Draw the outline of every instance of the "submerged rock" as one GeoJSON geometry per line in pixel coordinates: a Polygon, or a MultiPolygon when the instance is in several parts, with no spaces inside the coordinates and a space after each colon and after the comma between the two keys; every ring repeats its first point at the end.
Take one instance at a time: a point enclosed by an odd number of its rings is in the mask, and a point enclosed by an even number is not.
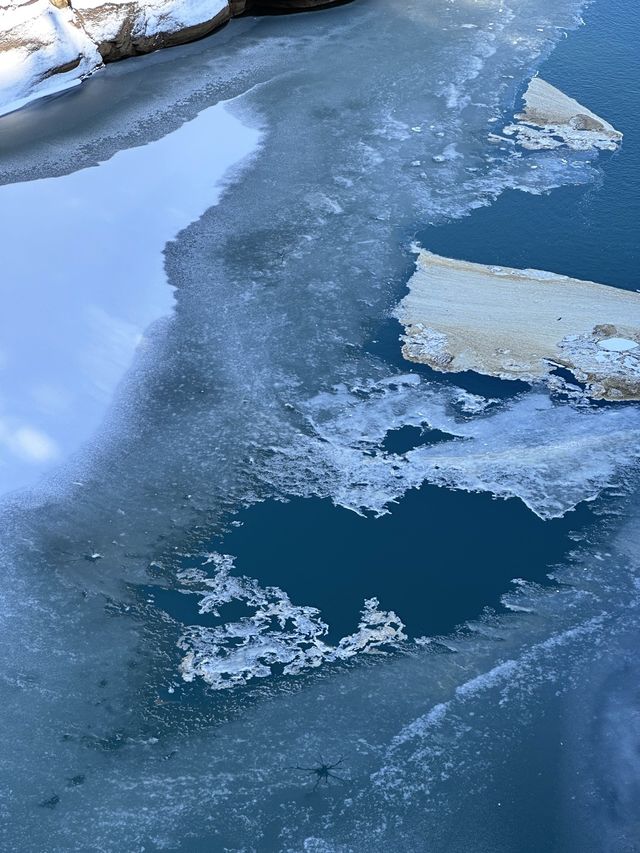
{"type": "Polygon", "coordinates": [[[0,0],[0,115],[16,110],[32,100],[60,92],[80,82],[104,63],[199,39],[223,25],[231,18],[249,11],[256,13],[300,11],[334,5],[345,0],[0,0]]]}
{"type": "Polygon", "coordinates": [[[441,372],[472,371],[501,378],[554,382],[553,371],[559,367],[567,369],[586,386],[586,393],[593,398],[612,400],[640,400],[640,294],[543,271],[490,266],[441,257],[421,250],[409,287],[409,292],[396,309],[396,315],[405,328],[403,356],[411,361],[424,363],[441,372]]]}
{"type": "Polygon", "coordinates": [[[504,133],[515,138],[518,144],[530,150],[554,149],[563,146],[576,150],[587,150],[592,149],[615,150],[624,136],[606,121],[572,98],[539,77],[535,77],[531,81],[523,97],[525,107],[524,111],[516,115],[517,123],[510,124],[504,129],[504,133]]]}

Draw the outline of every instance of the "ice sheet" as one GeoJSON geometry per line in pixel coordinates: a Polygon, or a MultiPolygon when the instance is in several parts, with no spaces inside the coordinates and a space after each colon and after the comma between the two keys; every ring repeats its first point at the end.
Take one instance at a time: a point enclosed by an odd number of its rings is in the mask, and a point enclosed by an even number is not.
{"type": "Polygon", "coordinates": [[[41,474],[79,448],[100,423],[113,394],[149,324],[172,310],[173,296],[164,271],[163,250],[167,241],[219,200],[228,171],[257,150],[261,132],[244,124],[220,102],[155,143],[128,149],[97,165],[67,175],[0,187],[2,279],[0,285],[3,308],[0,318],[2,389],[0,397],[0,493],[35,483],[41,474]]]}

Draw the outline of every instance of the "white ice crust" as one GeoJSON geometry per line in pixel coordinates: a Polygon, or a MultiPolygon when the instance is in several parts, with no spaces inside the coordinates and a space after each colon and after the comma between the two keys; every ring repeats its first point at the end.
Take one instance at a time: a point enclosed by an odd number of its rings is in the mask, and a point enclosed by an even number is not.
{"type": "Polygon", "coordinates": [[[201,594],[199,613],[220,617],[221,608],[233,602],[245,604],[250,614],[234,622],[222,622],[216,627],[191,626],[185,631],[178,644],[185,653],[180,668],[183,679],[190,682],[199,676],[214,689],[225,689],[246,684],[252,680],[272,675],[274,666],[281,665],[284,675],[295,675],[325,663],[348,660],[359,653],[379,653],[396,648],[407,639],[402,622],[393,611],[381,611],[376,597],[365,600],[357,630],[352,634],[342,638],[337,645],[328,644],[324,639],[329,629],[316,607],[294,605],[286,593],[278,587],[261,587],[256,580],[232,574],[235,560],[229,555],[212,553],[205,555],[201,568],[186,570],[177,575],[185,590],[201,594]]]}
{"type": "Polygon", "coordinates": [[[612,352],[624,352],[636,349],[639,346],[637,342],[629,339],[616,337],[609,338],[598,341],[598,346],[603,349],[612,352]]]}
{"type": "Polygon", "coordinates": [[[640,416],[634,407],[626,404],[617,409],[594,409],[583,403],[556,402],[545,393],[530,392],[504,403],[479,398],[452,387],[437,387],[413,373],[351,388],[339,386],[308,401],[303,410],[314,435],[299,435],[298,443],[275,449],[272,478],[282,478],[283,460],[299,459],[300,479],[282,484],[288,491],[301,494],[319,494],[357,512],[383,513],[408,490],[426,483],[474,492],[488,492],[498,498],[518,498],[543,520],[562,516],[583,501],[594,500],[604,488],[618,481],[640,456],[640,416]],[[386,453],[381,446],[388,431],[409,425],[436,429],[452,436],[452,441],[416,447],[403,454],[386,453]]]}

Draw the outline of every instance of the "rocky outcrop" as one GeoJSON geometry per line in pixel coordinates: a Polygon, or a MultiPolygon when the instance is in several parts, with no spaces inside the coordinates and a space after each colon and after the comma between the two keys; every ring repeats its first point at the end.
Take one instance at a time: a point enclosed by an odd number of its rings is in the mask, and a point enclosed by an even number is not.
{"type": "Polygon", "coordinates": [[[228,21],[231,16],[231,10],[227,0],[138,0],[71,0],[77,19],[85,32],[96,46],[104,62],[108,62],[201,38],[228,21]]]}
{"type": "Polygon", "coordinates": [[[57,0],[55,5],[49,0],[0,0],[0,113],[16,109],[28,101],[69,87],[100,65],[102,60],[95,44],[84,30],[73,11],[64,0],[57,0]]]}
{"type": "Polygon", "coordinates": [[[105,63],[198,39],[209,34],[233,17],[248,13],[293,12],[334,5],[345,0],[0,0],[0,115],[15,110],[32,100],[59,92],[78,83],[105,63]]]}

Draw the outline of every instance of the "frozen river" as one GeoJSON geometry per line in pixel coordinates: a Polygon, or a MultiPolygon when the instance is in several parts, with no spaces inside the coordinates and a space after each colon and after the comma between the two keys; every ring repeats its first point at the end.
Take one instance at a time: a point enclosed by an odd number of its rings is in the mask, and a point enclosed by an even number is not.
{"type": "Polygon", "coordinates": [[[211,39],[111,66],[71,93],[1,118],[0,495],[3,749],[0,845],[10,851],[365,851],[633,851],[640,842],[637,667],[637,458],[640,453],[640,417],[634,405],[587,406],[537,388],[468,376],[445,378],[402,361],[391,314],[412,272],[415,240],[436,251],[485,263],[520,264],[634,288],[637,202],[627,194],[640,154],[627,120],[639,106],[619,96],[633,63],[630,31],[611,66],[605,57],[618,32],[636,27],[628,0],[582,8],[578,0],[363,0],[311,15],[239,20],[211,39]],[[563,150],[529,153],[486,138],[509,121],[528,80],[542,64],[555,83],[602,114],[630,137],[616,157],[563,150]],[[291,766],[316,767],[319,758],[340,764],[343,780],[317,788],[291,766]]]}

